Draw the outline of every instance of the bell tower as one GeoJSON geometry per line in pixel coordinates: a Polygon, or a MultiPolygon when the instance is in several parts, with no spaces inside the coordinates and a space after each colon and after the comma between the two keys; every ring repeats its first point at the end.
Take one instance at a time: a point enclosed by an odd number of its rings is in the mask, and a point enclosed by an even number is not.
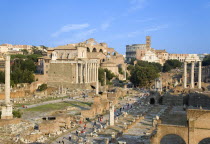
{"type": "Polygon", "coordinates": [[[146,36],[146,48],[148,51],[151,47],[151,37],[150,36],[146,36]]]}

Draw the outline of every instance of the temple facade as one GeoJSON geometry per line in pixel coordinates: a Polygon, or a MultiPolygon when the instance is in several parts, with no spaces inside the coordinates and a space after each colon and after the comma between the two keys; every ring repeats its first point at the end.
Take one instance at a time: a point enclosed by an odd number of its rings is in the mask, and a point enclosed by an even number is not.
{"type": "Polygon", "coordinates": [[[38,61],[38,65],[37,69],[39,73],[43,74],[45,79],[49,86],[57,87],[61,85],[68,87],[80,86],[85,86],[96,83],[98,79],[97,71],[99,67],[106,68],[110,70],[121,79],[125,79],[125,74],[120,74],[118,70],[120,66],[126,73],[126,64],[124,63],[124,59],[123,55],[117,53],[113,48],[109,48],[106,43],[97,43],[94,39],[90,38],[84,42],[73,44],[69,44],[53,48],[49,48],[47,52],[47,56],[40,57],[38,61]]]}

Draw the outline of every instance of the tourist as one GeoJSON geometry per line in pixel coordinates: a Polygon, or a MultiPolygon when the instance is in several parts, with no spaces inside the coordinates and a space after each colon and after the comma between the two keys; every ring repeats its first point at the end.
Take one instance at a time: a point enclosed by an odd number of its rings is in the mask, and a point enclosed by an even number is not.
{"type": "Polygon", "coordinates": [[[70,142],[72,137],[70,133],[69,138],[69,140],[70,142]]]}
{"type": "Polygon", "coordinates": [[[85,122],[84,129],[86,129],[86,124],[85,122]]]}

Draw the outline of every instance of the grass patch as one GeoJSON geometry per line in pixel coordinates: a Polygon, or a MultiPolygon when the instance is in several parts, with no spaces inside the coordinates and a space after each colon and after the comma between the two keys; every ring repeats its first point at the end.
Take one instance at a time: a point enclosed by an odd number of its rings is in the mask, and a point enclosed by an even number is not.
{"type": "Polygon", "coordinates": [[[27,108],[23,110],[26,111],[37,111],[44,112],[58,110],[62,110],[70,106],[74,107],[78,107],[83,109],[83,108],[91,105],[93,103],[84,102],[71,101],[67,102],[64,102],[49,104],[39,106],[31,108],[27,108]]]}

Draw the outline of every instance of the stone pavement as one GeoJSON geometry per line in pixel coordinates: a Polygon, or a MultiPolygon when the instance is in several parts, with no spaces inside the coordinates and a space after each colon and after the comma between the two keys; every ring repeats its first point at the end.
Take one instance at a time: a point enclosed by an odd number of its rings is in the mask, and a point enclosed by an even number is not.
{"type": "MultiPolygon", "coordinates": [[[[126,144],[145,143],[150,143],[149,140],[150,135],[153,131],[154,130],[153,125],[153,118],[154,118],[165,110],[164,106],[157,105],[159,106],[153,105],[141,105],[141,100],[137,98],[134,99],[130,97],[128,97],[120,102],[120,105],[125,108],[120,113],[120,108],[116,109],[115,114],[115,122],[116,122],[114,126],[107,126],[106,124],[106,120],[108,120],[109,116],[108,114],[104,115],[103,118],[103,122],[99,123],[98,121],[96,126],[94,130],[93,127],[93,122],[91,122],[87,123],[87,128],[85,131],[85,135],[84,133],[79,136],[80,137],[76,136],[76,130],[73,131],[72,132],[60,137],[53,142],[51,143],[54,144],[59,143],[59,141],[62,142],[62,140],[67,144],[79,143],[84,144],[84,143],[89,144],[103,144],[108,142],[109,141],[113,140],[115,141],[111,141],[114,143],[118,141],[124,141],[128,143],[126,144]],[[68,140],[69,134],[73,137],[71,141],[68,140]],[[141,115],[145,115],[142,118],[141,115]],[[129,102],[129,107],[128,105],[129,102]]],[[[82,131],[84,124],[80,124],[82,125],[77,129],[78,131],[82,131]]]]}

